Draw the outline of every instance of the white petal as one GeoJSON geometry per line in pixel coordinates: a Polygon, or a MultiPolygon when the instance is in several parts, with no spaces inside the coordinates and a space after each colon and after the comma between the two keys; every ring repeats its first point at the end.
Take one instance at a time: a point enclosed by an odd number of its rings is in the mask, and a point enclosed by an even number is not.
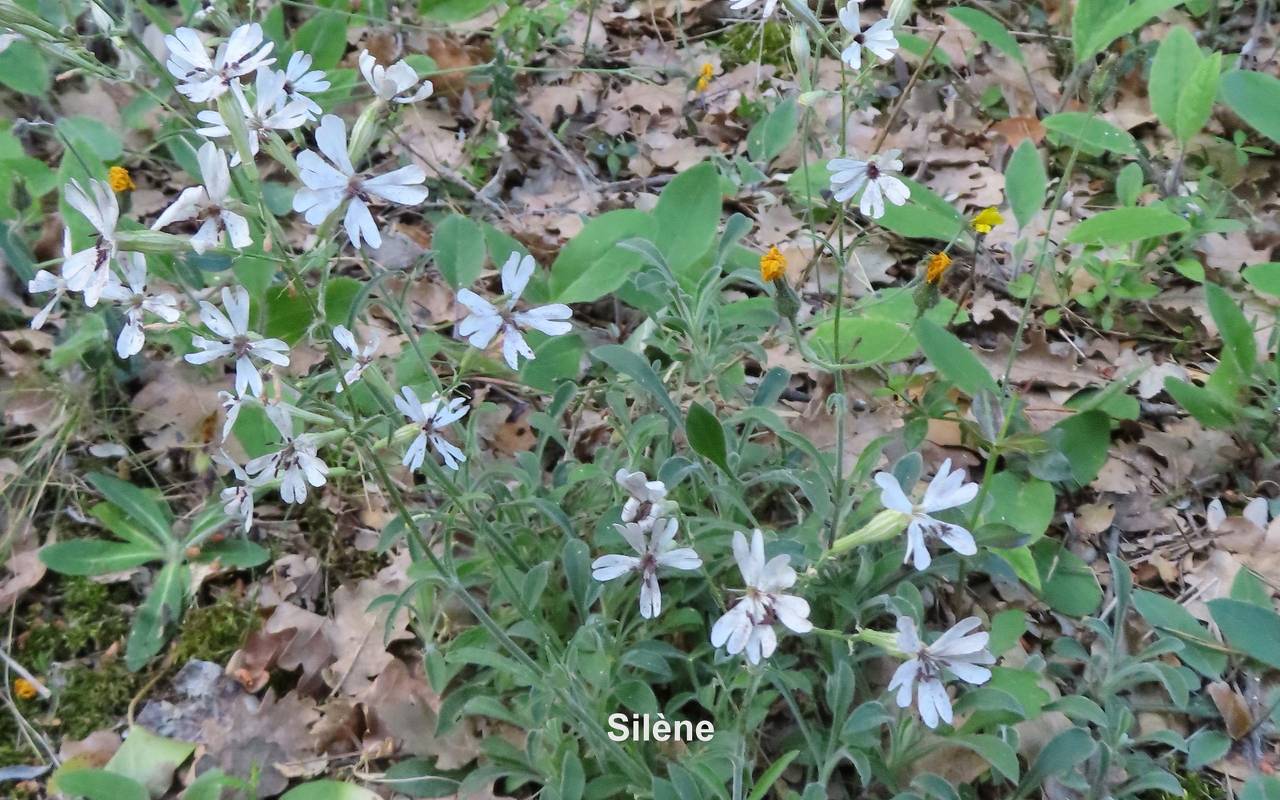
{"type": "Polygon", "coordinates": [[[592,577],[596,580],[601,582],[613,580],[638,568],[640,564],[640,559],[632,556],[612,554],[599,557],[592,562],[592,577]]]}
{"type": "Polygon", "coordinates": [[[906,496],[897,478],[890,473],[884,472],[878,472],[874,477],[874,481],[881,489],[881,502],[886,508],[908,514],[913,513],[913,505],[906,496]]]}
{"type": "Polygon", "coordinates": [[[531,255],[522,256],[517,252],[512,252],[501,269],[501,278],[503,293],[509,297],[508,304],[512,305],[522,294],[537,265],[531,255]]]}
{"type": "Polygon", "coordinates": [[[322,117],[320,123],[315,130],[315,139],[321,153],[341,172],[348,176],[355,174],[355,170],[348,155],[347,148],[347,134],[345,124],[341,118],[335,115],[330,114],[322,117]]]}

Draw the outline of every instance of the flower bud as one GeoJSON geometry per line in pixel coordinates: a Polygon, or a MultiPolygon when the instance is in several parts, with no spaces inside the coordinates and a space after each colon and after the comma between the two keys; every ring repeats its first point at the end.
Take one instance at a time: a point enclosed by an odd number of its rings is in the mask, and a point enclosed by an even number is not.
{"type": "Polygon", "coordinates": [[[802,88],[809,88],[811,65],[811,49],[808,30],[801,24],[793,24],[791,29],[790,48],[792,57],[795,63],[795,69],[802,83],[802,88]]]}
{"type": "Polygon", "coordinates": [[[887,17],[892,20],[894,25],[897,26],[905,22],[914,9],[914,0],[892,0],[888,8],[887,17]]]}
{"type": "Polygon", "coordinates": [[[861,629],[854,635],[858,640],[881,648],[891,655],[900,657],[904,656],[897,643],[897,634],[893,632],[870,629],[861,629]]]}
{"type": "Polygon", "coordinates": [[[155,254],[189,252],[191,248],[188,237],[150,230],[136,230],[132,231],[117,231],[115,237],[117,244],[121,250],[155,254]]]}
{"type": "Polygon", "coordinates": [[[801,93],[798,98],[798,103],[803,107],[811,107],[824,98],[834,93],[824,90],[814,90],[801,93]]]}
{"type": "Polygon", "coordinates": [[[353,164],[358,163],[373,144],[377,136],[379,119],[386,106],[386,101],[377,99],[367,105],[355,122],[352,128],[349,146],[349,156],[353,164]]]}
{"type": "Polygon", "coordinates": [[[905,530],[911,519],[910,515],[903,512],[887,509],[880,512],[861,528],[835,541],[829,552],[829,556],[837,556],[857,547],[894,538],[905,530]]]}

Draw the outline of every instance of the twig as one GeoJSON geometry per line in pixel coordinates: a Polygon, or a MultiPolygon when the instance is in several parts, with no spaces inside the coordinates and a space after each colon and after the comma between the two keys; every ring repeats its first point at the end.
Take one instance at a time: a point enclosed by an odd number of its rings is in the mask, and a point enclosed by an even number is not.
{"type": "Polygon", "coordinates": [[[892,108],[871,149],[872,154],[878,153],[886,138],[893,123],[897,117],[932,56],[940,40],[945,33],[945,29],[939,29],[921,59],[921,64],[913,73],[907,84],[892,108]]]}
{"type": "Polygon", "coordinates": [[[579,159],[575,158],[551,131],[534,115],[522,107],[518,109],[524,120],[549,142],[552,147],[573,170],[576,174],[583,187],[584,191],[593,192],[598,181],[594,176],[590,176],[584,168],[579,159]]]}

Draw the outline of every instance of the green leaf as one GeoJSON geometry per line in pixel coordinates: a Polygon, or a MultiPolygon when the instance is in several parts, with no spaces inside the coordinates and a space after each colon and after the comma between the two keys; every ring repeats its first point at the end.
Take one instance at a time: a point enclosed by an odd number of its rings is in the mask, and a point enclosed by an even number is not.
{"type": "Polygon", "coordinates": [[[917,341],[933,366],[942,376],[972,397],[977,397],[983,390],[999,393],[999,387],[985,367],[955,335],[925,317],[915,322],[914,331],[917,341]]]}
{"type": "Polygon", "coordinates": [[[263,332],[266,337],[279,338],[290,344],[295,344],[303,338],[313,321],[312,308],[304,295],[292,290],[287,286],[279,285],[268,288],[265,298],[267,321],[263,332]]]}
{"type": "Polygon", "coordinates": [[[1107,460],[1110,446],[1110,419],[1103,410],[1092,410],[1076,414],[1055,424],[1045,435],[1045,439],[1066,458],[1071,468],[1071,477],[1080,487],[1091,483],[1107,460]]]}
{"type": "Polygon", "coordinates": [[[64,773],[60,771],[56,774],[56,792],[64,796],[84,798],[88,800],[149,800],[149,795],[144,787],[127,777],[99,769],[80,769],[64,773]]]}
{"type": "Polygon", "coordinates": [[[1201,423],[1212,428],[1225,428],[1233,424],[1238,410],[1225,404],[1219,395],[1207,389],[1171,376],[1165,378],[1164,389],[1180,405],[1201,423]]]}
{"type": "Polygon", "coordinates": [[[222,566],[237,569],[249,569],[267,562],[270,558],[270,551],[257,543],[238,537],[234,537],[203,545],[198,560],[203,563],[219,562],[222,566]]]}
{"type": "Polygon", "coordinates": [[[452,797],[458,794],[459,782],[453,779],[436,775],[437,771],[430,760],[422,758],[410,758],[399,762],[388,768],[385,774],[388,783],[394,787],[394,792],[417,798],[441,798],[452,797]]]}
{"type": "Polygon", "coordinates": [[[1233,599],[1254,604],[1264,608],[1271,608],[1271,590],[1261,579],[1258,575],[1248,568],[1243,568],[1238,571],[1232,583],[1229,596],[1233,599]]]}
{"type": "Polygon", "coordinates": [[[1020,769],[1017,754],[1010,746],[998,737],[991,735],[974,734],[949,737],[944,742],[961,746],[976,753],[989,763],[993,768],[1012,783],[1017,784],[1020,774],[1020,769]]]}
{"type": "Polygon", "coordinates": [[[1272,296],[1280,297],[1280,262],[1271,262],[1252,265],[1245,268],[1242,273],[1245,280],[1255,291],[1272,296]]]}
{"type": "Polygon", "coordinates": [[[585,774],[580,760],[575,750],[569,749],[565,753],[560,765],[559,773],[555,777],[555,781],[551,786],[559,800],[582,800],[585,786],[585,774]]]}
{"type": "Polygon", "coordinates": [[[1132,135],[1097,117],[1083,112],[1064,112],[1047,117],[1041,122],[1048,131],[1049,138],[1058,146],[1073,147],[1078,141],[1081,152],[1092,155],[1101,155],[1104,151],[1124,155],[1136,155],[1138,151],[1136,141],[1132,135]]]}
{"type": "Polygon", "coordinates": [[[793,750],[786,753],[767,768],[756,781],[746,800],[762,800],[774,784],[790,764],[799,754],[799,750],[793,750]]]}
{"type": "Polygon", "coordinates": [[[171,531],[171,515],[168,508],[134,485],[102,472],[95,472],[88,476],[89,482],[110,502],[118,507],[162,543],[169,543],[173,541],[171,531]]]}
{"type": "Polygon", "coordinates": [[[1223,100],[1252,127],[1274,141],[1280,142],[1280,79],[1262,72],[1234,70],[1222,77],[1221,92],[1223,100]]]}
{"type": "Polygon", "coordinates": [[[184,563],[169,563],[159,570],[147,598],[135,615],[126,645],[125,666],[131,671],[139,670],[162,649],[170,633],[178,623],[183,613],[189,579],[189,569],[184,563]]]}
{"type": "Polygon", "coordinates": [[[683,423],[683,416],[667,392],[666,388],[657,374],[645,359],[621,345],[602,345],[591,350],[591,356],[636,381],[638,385],[653,397],[675,426],[680,427],[683,423]]]}
{"type": "Polygon", "coordinates": [[[1035,540],[1043,536],[1052,520],[1055,504],[1055,498],[1052,484],[1035,478],[1022,478],[1011,471],[1002,471],[995,474],[987,483],[988,497],[984,504],[984,520],[989,523],[1002,523],[1035,540]]]}
{"type": "Polygon", "coordinates": [[[1162,40],[1151,65],[1148,87],[1152,110],[1168,130],[1177,132],[1177,126],[1179,99],[1183,89],[1204,58],[1191,32],[1186,27],[1174,26],[1162,40]]]}
{"type": "Polygon", "coordinates": [[[1012,211],[1020,229],[1026,227],[1043,207],[1047,188],[1047,175],[1039,152],[1030,139],[1026,139],[1018,147],[1011,158],[1005,172],[1007,197],[1012,211]]]}
{"type": "Polygon", "coordinates": [[[726,439],[723,427],[712,411],[708,410],[702,404],[694,402],[690,406],[686,423],[687,438],[692,449],[718,466],[727,474],[731,474],[727,460],[726,439]]]}
{"type": "Polygon", "coordinates": [[[1102,592],[1093,570],[1081,559],[1055,540],[1043,539],[1030,548],[1041,577],[1041,596],[1049,606],[1060,613],[1072,616],[1083,617],[1093,613],[1098,607],[1102,598],[1102,592]]]}
{"type": "Polygon", "coordinates": [[[552,393],[562,381],[576,379],[580,371],[581,357],[585,347],[581,335],[564,335],[553,337],[546,337],[534,347],[535,358],[523,361],[520,373],[521,379],[526,385],[552,393]]]}
{"type": "Polygon", "coordinates": [[[1190,226],[1186,219],[1160,207],[1115,208],[1098,214],[1077,224],[1067,236],[1066,241],[1074,244],[1123,245],[1152,238],[1167,236],[1188,231],[1190,226]]]}
{"type": "Polygon", "coordinates": [[[1222,732],[1205,729],[1193,734],[1187,741],[1187,758],[1185,766],[1188,772],[1196,772],[1224,757],[1232,745],[1232,739],[1222,732]]]}
{"type": "Polygon", "coordinates": [[[1117,198],[1123,206],[1135,207],[1144,185],[1144,175],[1140,165],[1135,162],[1127,164],[1116,177],[1115,190],[1117,198]]]}
{"type": "Polygon", "coordinates": [[[50,90],[50,78],[48,66],[42,52],[31,42],[20,38],[9,44],[0,54],[0,82],[18,92],[33,96],[43,96],[50,90]]]}
{"type": "Polygon", "coordinates": [[[902,180],[910,189],[910,199],[906,205],[900,206],[886,203],[884,216],[876,221],[882,226],[904,237],[933,239],[949,242],[963,234],[966,229],[965,221],[953,204],[947,202],[926,186],[903,176],[902,180]]]}
{"type": "Polygon", "coordinates": [[[281,796],[279,800],[380,800],[379,795],[372,791],[356,785],[329,780],[322,780],[307,783],[296,787],[281,796]]]}
{"type": "Polygon", "coordinates": [[[1083,765],[1095,749],[1095,743],[1086,729],[1075,727],[1066,730],[1056,736],[1044,746],[1031,765],[1014,797],[1024,797],[1029,794],[1023,788],[1040,786],[1046,778],[1067,773],[1079,765],[1083,765]]]}
{"type": "MultiPolygon", "coordinates": [[[[480,226],[468,218],[457,214],[450,214],[436,226],[432,242],[437,267],[447,282],[455,289],[471,285],[479,276],[484,265],[486,250],[484,234],[480,226]]],[[[505,262],[507,254],[500,257],[505,262]]],[[[494,263],[500,263],[496,257],[494,263]]]]}
{"type": "Polygon", "coordinates": [[[1221,598],[1208,601],[1209,610],[1214,621],[1231,647],[1264,664],[1280,670],[1280,618],[1273,610],[1237,600],[1221,598]]]}
{"type": "Polygon", "coordinates": [[[123,744],[105,765],[107,770],[131,779],[145,787],[152,797],[162,797],[172,785],[175,770],[182,765],[195,750],[195,744],[155,735],[142,726],[134,725],[130,729],[123,744]]]}
{"type": "Polygon", "coordinates": [[[1000,21],[983,11],[969,7],[951,8],[947,13],[970,29],[977,37],[1005,55],[1020,63],[1025,63],[1025,58],[1017,41],[1004,25],[1000,21]]]}
{"type": "Polygon", "coordinates": [[[711,247],[720,221],[722,206],[720,179],[715,166],[710,162],[705,162],[679,175],[664,188],[653,213],[656,224],[653,240],[673,271],[680,277],[689,277],[688,272],[711,247]]]}
{"type": "Polygon", "coordinates": [[[798,121],[798,105],[794,96],[784,100],[754,125],[747,136],[748,152],[753,160],[768,163],[778,156],[786,147],[795,135],[798,121]]]}
{"type": "Polygon", "coordinates": [[[39,553],[40,560],[49,568],[61,574],[79,576],[96,576],[130,569],[163,557],[165,553],[157,546],[146,546],[130,543],[121,543],[87,539],[77,539],[45,546],[39,553]]]}
{"type": "Polygon", "coordinates": [[[1077,7],[1077,19],[1073,19],[1073,37],[1076,41],[1076,63],[1081,62],[1096,55],[1108,47],[1117,39],[1132,33],[1152,18],[1180,4],[1184,0],[1138,0],[1122,8],[1118,7],[1122,0],[1092,0],[1088,2],[1080,1],[1077,7]],[[1089,17],[1081,24],[1079,19],[1081,7],[1097,6],[1107,4],[1118,10],[1089,17]]]}
{"type": "Polygon", "coordinates": [[[421,0],[419,7],[420,11],[428,18],[446,23],[463,22],[473,18],[483,13],[496,4],[497,0],[421,0]]]}
{"type": "Polygon", "coordinates": [[[1138,589],[1133,595],[1134,607],[1152,626],[1163,631],[1171,631],[1179,635],[1175,637],[1184,643],[1184,649],[1175,655],[1189,666],[1209,678],[1218,679],[1227,665],[1227,655],[1217,648],[1217,643],[1203,626],[1182,606],[1175,601],[1158,594],[1138,589]]]}
{"type": "Polygon", "coordinates": [[[56,124],[57,129],[83,157],[105,162],[117,160],[123,155],[123,143],[118,134],[100,120],[88,116],[78,115],[59,119],[56,124]]]}
{"type": "Polygon", "coordinates": [[[1025,546],[993,550],[993,554],[1009,566],[1017,577],[1038,593],[1042,590],[1042,585],[1038,567],[1029,547],[1025,546]]]}
{"type": "Polygon", "coordinates": [[[648,214],[632,209],[622,209],[608,212],[593,219],[561,250],[551,268],[550,285],[551,300],[563,303],[592,302],[618,289],[644,260],[640,253],[617,247],[619,241],[634,238],[652,239],[656,228],[655,220],[648,214]]]}
{"type": "Polygon", "coordinates": [[[1218,285],[1206,282],[1205,287],[1207,305],[1211,316],[1219,330],[1224,346],[1224,354],[1231,358],[1244,376],[1248,376],[1256,366],[1257,353],[1253,327],[1234,300],[1218,285]]]}
{"type": "Polygon", "coordinates": [[[347,15],[321,10],[299,27],[293,35],[293,49],[311,53],[313,60],[312,69],[327,70],[336,67],[346,49],[347,41],[347,15]]]}
{"type": "Polygon", "coordinates": [[[1173,129],[1176,137],[1184,144],[1203,129],[1211,114],[1215,100],[1218,94],[1221,77],[1221,54],[1215,52],[1211,57],[1203,59],[1189,77],[1180,91],[1173,129]]]}

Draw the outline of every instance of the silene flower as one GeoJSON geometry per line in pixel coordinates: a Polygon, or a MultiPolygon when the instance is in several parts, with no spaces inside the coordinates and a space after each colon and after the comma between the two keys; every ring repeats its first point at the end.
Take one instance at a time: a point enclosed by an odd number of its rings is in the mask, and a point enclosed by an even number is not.
{"type": "Polygon", "coordinates": [[[218,397],[224,412],[224,421],[221,433],[221,438],[224,443],[232,431],[244,402],[246,398],[242,395],[224,391],[218,391],[218,397]]]}
{"type": "Polygon", "coordinates": [[[433,93],[433,83],[428,80],[423,80],[415,93],[409,93],[419,82],[419,75],[406,61],[401,60],[388,67],[379,64],[374,56],[366,50],[362,50],[358,59],[360,71],[368,84],[379,99],[403,104],[411,103],[424,99],[433,93]]]}
{"type": "Polygon", "coordinates": [[[333,338],[338,345],[352,355],[355,361],[346,371],[342,379],[335,389],[340,394],[344,389],[344,384],[350,386],[360,379],[363,373],[373,361],[380,342],[376,335],[366,344],[364,348],[360,349],[353,333],[343,325],[333,327],[333,338]]]}
{"type": "Polygon", "coordinates": [[[305,502],[308,492],[308,485],[318,488],[326,483],[328,467],[318,456],[317,447],[307,434],[294,436],[292,418],[284,406],[275,403],[266,405],[266,414],[281,434],[283,442],[280,450],[251,460],[244,466],[244,472],[259,483],[279,478],[281,498],[287,503],[293,504],[305,502]]]}
{"type": "Polygon", "coordinates": [[[621,519],[624,524],[635,523],[643,530],[648,532],[660,517],[668,517],[675,508],[675,504],[666,500],[667,488],[662,481],[649,481],[643,472],[631,472],[625,469],[619,469],[615,475],[615,481],[626,491],[629,496],[621,512],[621,519]]]}
{"type": "Polygon", "coordinates": [[[881,154],[869,156],[865,161],[848,158],[836,158],[829,161],[830,185],[835,200],[842,203],[862,192],[859,208],[862,214],[873,220],[883,217],[886,202],[900,206],[906,203],[910,195],[910,189],[904,182],[890,173],[899,172],[903,169],[903,162],[899,159],[900,151],[894,149],[881,154]]]}
{"type": "Polygon", "coordinates": [[[958,679],[974,685],[985,684],[992,675],[986,665],[995,664],[995,658],[986,648],[989,638],[987,632],[969,633],[981,625],[977,616],[963,619],[928,646],[924,645],[917,634],[914,622],[909,617],[898,617],[897,648],[911,657],[895,671],[888,686],[889,691],[897,691],[896,702],[900,708],[910,707],[914,693],[921,718],[927,728],[935,728],[940,720],[949,724],[953,722],[952,706],[943,681],[943,670],[949,671],[958,679]]]}
{"type": "Polygon", "coordinates": [[[277,100],[277,110],[282,110],[291,101],[298,103],[306,113],[309,119],[316,119],[322,112],[321,106],[308,95],[326,91],[332,86],[324,71],[311,69],[313,59],[311,55],[300,50],[294,52],[284,70],[277,74],[281,79],[281,93],[277,100]]]}
{"type": "Polygon", "coordinates": [[[257,359],[284,367],[289,365],[289,345],[277,338],[263,339],[248,330],[250,307],[248,291],[238,286],[232,289],[222,288],[221,295],[226,314],[205,300],[200,303],[202,321],[219,338],[211,340],[200,336],[193,336],[192,343],[199,351],[185,356],[186,362],[199,365],[229,356],[235,359],[236,376],[235,385],[237,394],[243,396],[247,392],[257,397],[263,397],[263,381],[253,360],[257,359]]]}
{"type": "Polygon", "coordinates": [[[859,15],[861,0],[850,0],[846,6],[839,10],[838,17],[841,25],[852,37],[852,42],[841,52],[841,58],[851,69],[858,70],[862,64],[862,50],[866,49],[883,61],[890,60],[900,45],[893,32],[893,20],[888,18],[879,20],[866,29],[862,30],[859,15]]]}
{"type": "Polygon", "coordinates": [[[917,571],[927,569],[932,561],[927,546],[930,539],[940,539],[959,554],[969,556],[976,554],[977,548],[972,534],[962,526],[933,518],[933,513],[962,506],[973,500],[979,492],[978,483],[965,483],[966,473],[962,468],[951,472],[951,459],[946,459],[930,483],[920,503],[912,503],[893,474],[879,471],[873,478],[882,491],[881,500],[885,507],[912,516],[907,531],[907,545],[904,562],[912,560],[917,571]]]}
{"type": "MultiPolygon", "coordinates": [[[[39,330],[44,326],[53,309],[67,292],[66,282],[63,278],[41,268],[28,283],[27,288],[29,294],[40,294],[52,291],[52,296],[30,321],[30,329],[39,330]]],[[[63,249],[64,261],[72,256],[71,236],[70,230],[64,228],[63,241],[63,249]]]]}
{"type": "Polygon", "coordinates": [[[711,630],[711,644],[717,648],[725,644],[728,654],[735,655],[745,651],[748,662],[754,665],[771,656],[776,649],[777,639],[774,623],[778,622],[795,633],[802,634],[812,631],[813,625],[808,619],[810,605],[801,597],[781,593],[796,583],[797,573],[789,566],[790,556],[779,555],[765,562],[763,533],[758,529],[753,532],[750,545],[742,531],[734,532],[733,553],[745,585],[744,596],[716,621],[711,630]]]}
{"type": "Polygon", "coordinates": [[[247,533],[252,525],[254,506],[254,490],[256,482],[250,478],[243,468],[222,450],[210,457],[212,461],[230,472],[236,483],[221,490],[220,495],[224,513],[230,518],[238,522],[243,532],[247,533]]]}
{"type": "MultiPolygon", "coordinates": [[[[239,81],[232,84],[231,91],[243,116],[248,133],[248,148],[251,156],[256,156],[260,149],[262,137],[266,132],[276,130],[292,130],[300,127],[311,119],[305,105],[301,101],[287,99],[284,90],[284,74],[263,69],[258,72],[255,79],[255,90],[252,102],[247,98],[239,81]]],[[[197,119],[206,126],[195,130],[206,138],[230,137],[230,129],[220,112],[216,110],[205,110],[197,113],[197,119]]],[[[241,163],[240,153],[235,152],[229,161],[232,167],[241,163]]]]}
{"type": "Polygon", "coordinates": [[[366,177],[356,172],[348,154],[347,133],[344,121],[335,115],[325,115],[316,130],[315,138],[320,154],[308,149],[299,154],[297,160],[304,187],[294,195],[293,210],[302,213],[309,224],[318,225],[346,202],[344,225],[353,246],[359,249],[362,240],[375,250],[381,246],[381,235],[368,206],[376,199],[403,205],[418,205],[428,197],[428,191],[423,185],[426,175],[417,165],[405,166],[374,177],[366,177]]]}
{"type": "Polygon", "coordinates": [[[253,244],[248,223],[244,217],[226,207],[230,189],[230,174],[226,156],[212,141],[203,143],[197,154],[204,185],[184,189],[177,198],[151,226],[154,231],[177,222],[200,220],[200,227],[190,239],[192,249],[198,253],[203,253],[219,245],[225,231],[232,247],[242,249],[253,244]]]}
{"type": "Polygon", "coordinates": [[[505,361],[512,370],[519,369],[519,356],[529,360],[535,359],[533,351],[524,338],[521,329],[533,329],[550,336],[562,335],[573,329],[570,320],[572,313],[567,305],[557,303],[517,312],[515,306],[533,274],[536,264],[532,256],[513,251],[501,269],[501,280],[506,306],[501,310],[469,289],[459,290],[457,300],[471,312],[458,326],[457,332],[474,346],[482,350],[486,349],[499,332],[503,331],[503,353],[505,361]]]}
{"type": "MultiPolygon", "coordinates": [[[[778,0],[765,0],[762,13],[762,21],[771,17],[776,7],[778,0]]],[[[743,10],[755,4],[758,0],[735,0],[730,4],[730,9],[737,11],[743,10]]]]}
{"type": "Polygon", "coordinates": [[[264,42],[262,27],[256,23],[238,26],[217,49],[212,60],[197,32],[191,28],[181,27],[164,39],[169,52],[166,68],[178,81],[177,90],[194,102],[201,103],[219,97],[241,77],[273,63],[276,59],[268,57],[274,45],[269,41],[264,42]]]}
{"type": "Polygon", "coordinates": [[[125,306],[125,320],[117,339],[116,352],[121,359],[128,358],[141,351],[145,340],[144,325],[144,313],[150,313],[169,323],[176,322],[180,316],[176,300],[170,294],[148,294],[146,289],[147,271],[145,257],[140,252],[122,253],[121,261],[125,266],[125,284],[121,283],[113,278],[103,292],[102,297],[125,306]]]}
{"type": "Polygon", "coordinates": [[[111,265],[117,256],[115,234],[119,216],[119,207],[115,195],[107,185],[91,179],[87,193],[74,178],[65,189],[66,202],[85,217],[97,232],[97,240],[91,247],[71,254],[64,259],[61,269],[61,274],[68,291],[83,292],[85,305],[94,308],[111,278],[111,265]]]}
{"type": "Polygon", "coordinates": [[[675,518],[662,518],[647,529],[636,523],[615,524],[614,528],[636,552],[636,556],[615,554],[601,556],[592,562],[592,575],[595,580],[605,582],[636,571],[641,573],[641,585],[639,601],[641,616],[646,619],[656,618],[661,612],[661,594],[658,579],[658,569],[697,570],[702,562],[693,548],[675,548],[674,541],[679,524],[675,518]]]}
{"type": "Polygon", "coordinates": [[[419,427],[418,434],[405,453],[402,464],[412,470],[418,470],[424,462],[428,441],[442,459],[446,468],[456,470],[467,459],[463,451],[444,437],[441,430],[468,414],[469,407],[463,398],[454,398],[446,402],[444,398],[437,396],[426,402],[421,402],[413,390],[407,386],[402,388],[400,396],[395,398],[396,407],[413,423],[419,427]]]}

